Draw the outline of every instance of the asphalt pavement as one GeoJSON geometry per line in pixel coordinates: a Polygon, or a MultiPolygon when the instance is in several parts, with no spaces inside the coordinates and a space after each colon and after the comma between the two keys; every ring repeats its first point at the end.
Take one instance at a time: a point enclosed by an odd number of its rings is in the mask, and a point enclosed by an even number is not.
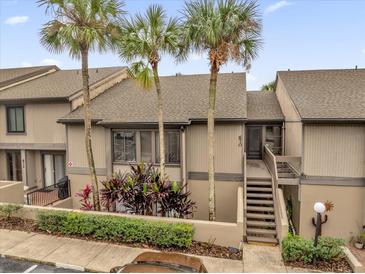
{"type": "Polygon", "coordinates": [[[56,267],[51,265],[44,264],[40,264],[24,260],[18,260],[0,257],[0,273],[79,273],[79,271],[77,271],[70,269],[60,267],[56,267]]]}

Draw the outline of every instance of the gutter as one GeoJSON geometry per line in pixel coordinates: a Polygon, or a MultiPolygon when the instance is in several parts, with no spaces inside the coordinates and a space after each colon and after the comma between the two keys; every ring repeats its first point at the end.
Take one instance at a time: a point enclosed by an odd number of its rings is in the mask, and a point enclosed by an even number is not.
{"type": "Polygon", "coordinates": [[[365,122],[365,118],[303,118],[300,120],[304,123],[319,123],[317,124],[324,123],[361,123],[365,122]]]}

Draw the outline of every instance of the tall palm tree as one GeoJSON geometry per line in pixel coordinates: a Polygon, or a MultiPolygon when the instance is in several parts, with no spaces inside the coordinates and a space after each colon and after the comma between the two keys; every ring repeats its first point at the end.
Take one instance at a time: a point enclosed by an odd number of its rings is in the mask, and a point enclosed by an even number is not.
{"type": "Polygon", "coordinates": [[[45,24],[41,30],[41,43],[51,52],[59,53],[68,50],[70,57],[77,59],[81,59],[83,95],[84,113],[85,143],[92,184],[93,194],[93,204],[95,210],[100,210],[99,192],[92,147],[91,130],[90,96],[89,89],[88,57],[90,51],[96,50],[103,51],[107,49],[113,39],[112,38],[118,34],[117,22],[121,19],[123,2],[116,0],[38,0],[40,6],[46,5],[46,13],[51,13],[54,19],[45,24]]]}
{"type": "Polygon", "coordinates": [[[275,91],[275,85],[276,81],[274,80],[265,84],[261,87],[261,91],[275,91]]]}
{"type": "Polygon", "coordinates": [[[215,220],[216,216],[215,190],[214,175],[214,120],[216,100],[216,89],[219,69],[229,61],[233,61],[244,66],[248,70],[250,67],[251,61],[256,57],[261,43],[261,18],[258,11],[258,6],[255,1],[227,0],[194,0],[190,2],[185,2],[183,13],[184,17],[184,28],[183,43],[185,50],[181,53],[182,58],[186,57],[189,52],[208,52],[210,64],[209,105],[208,110],[208,163],[209,185],[209,220],[215,220]]]}
{"type": "Polygon", "coordinates": [[[150,89],[154,84],[157,96],[158,121],[159,133],[160,167],[161,177],[162,181],[166,177],[165,170],[165,154],[164,135],[163,112],[163,105],[162,90],[159,77],[158,68],[159,63],[163,54],[170,54],[174,56],[178,53],[178,48],[180,29],[177,19],[173,18],[168,19],[165,12],[161,6],[157,5],[150,5],[144,15],[138,14],[129,20],[124,20],[121,27],[122,37],[118,46],[119,56],[124,60],[128,62],[134,62],[130,67],[130,73],[132,77],[136,79],[141,86],[146,89],[150,89]]]}

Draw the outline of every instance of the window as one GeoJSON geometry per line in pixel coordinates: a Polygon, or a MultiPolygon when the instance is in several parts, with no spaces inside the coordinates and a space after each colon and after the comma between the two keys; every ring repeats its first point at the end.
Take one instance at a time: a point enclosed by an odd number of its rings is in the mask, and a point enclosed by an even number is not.
{"type": "Polygon", "coordinates": [[[266,133],[265,140],[265,144],[268,144],[269,146],[272,150],[274,154],[281,154],[281,127],[279,126],[266,126],[266,133]]]}
{"type": "Polygon", "coordinates": [[[7,131],[11,133],[21,133],[25,132],[24,121],[24,107],[22,106],[10,106],[8,107],[7,108],[7,131]]]}
{"type": "MultiPolygon", "coordinates": [[[[152,163],[156,164],[160,162],[159,151],[159,135],[157,130],[150,130],[146,129],[140,130],[121,130],[113,130],[113,161],[117,163],[130,162],[138,162],[142,161],[146,163],[152,163]]],[[[166,164],[180,164],[180,130],[165,130],[165,160],[166,164]]]]}
{"type": "MultiPolygon", "coordinates": [[[[165,161],[168,165],[170,163],[175,164],[179,164],[180,162],[180,135],[178,131],[165,131],[165,161]]],[[[160,162],[159,139],[159,134],[160,133],[156,132],[156,162],[160,162]]]]}
{"type": "Polygon", "coordinates": [[[141,131],[140,134],[141,152],[141,161],[145,162],[146,163],[150,163],[153,161],[152,156],[152,132],[150,131],[141,131]]]}
{"type": "Polygon", "coordinates": [[[136,161],[136,151],[135,132],[133,131],[117,131],[119,132],[114,132],[113,137],[114,157],[114,161],[119,162],[123,162],[136,161]]]}

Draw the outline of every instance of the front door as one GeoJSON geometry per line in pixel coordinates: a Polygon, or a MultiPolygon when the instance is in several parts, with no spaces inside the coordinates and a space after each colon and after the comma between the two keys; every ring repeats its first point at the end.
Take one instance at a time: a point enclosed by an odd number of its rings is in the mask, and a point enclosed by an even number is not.
{"type": "Polygon", "coordinates": [[[21,155],[20,151],[11,151],[6,153],[7,161],[8,179],[11,181],[22,181],[22,170],[21,159],[21,155]]]}
{"type": "Polygon", "coordinates": [[[44,183],[45,187],[50,186],[51,186],[57,183],[59,179],[63,178],[65,175],[65,164],[64,155],[62,154],[43,154],[43,159],[44,179],[44,183]]]}
{"type": "Polygon", "coordinates": [[[246,150],[248,159],[261,159],[262,157],[262,126],[247,126],[247,140],[246,144],[247,144],[246,150]]]}

